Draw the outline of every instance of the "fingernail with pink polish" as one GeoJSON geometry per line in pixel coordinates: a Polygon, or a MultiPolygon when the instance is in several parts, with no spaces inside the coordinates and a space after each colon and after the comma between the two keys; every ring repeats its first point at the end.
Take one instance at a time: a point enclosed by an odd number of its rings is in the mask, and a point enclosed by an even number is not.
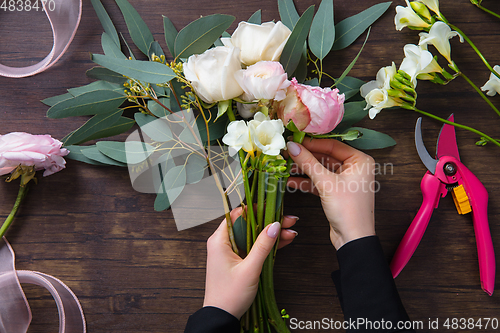
{"type": "Polygon", "coordinates": [[[295,238],[298,234],[298,232],[294,230],[290,229],[287,229],[287,231],[295,235],[295,238]]]}
{"type": "Polygon", "coordinates": [[[289,152],[292,156],[296,156],[300,154],[301,150],[300,146],[297,143],[290,141],[288,142],[287,143],[287,148],[289,152]]]}
{"type": "Polygon", "coordinates": [[[284,218],[294,219],[296,221],[300,220],[299,219],[299,217],[292,215],[287,215],[283,217],[286,217],[284,218]]]}
{"type": "Polygon", "coordinates": [[[272,238],[278,237],[277,236],[281,228],[280,222],[275,222],[269,226],[267,231],[267,235],[272,238]]]}

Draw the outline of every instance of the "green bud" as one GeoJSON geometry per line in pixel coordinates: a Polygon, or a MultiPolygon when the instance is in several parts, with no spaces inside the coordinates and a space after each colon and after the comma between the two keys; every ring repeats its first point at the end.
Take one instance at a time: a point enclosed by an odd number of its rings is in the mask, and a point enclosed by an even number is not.
{"type": "Polygon", "coordinates": [[[386,91],[390,97],[397,98],[401,98],[407,95],[402,91],[398,89],[390,89],[386,91]]]}
{"type": "Polygon", "coordinates": [[[421,17],[425,20],[428,21],[430,21],[431,17],[431,15],[427,7],[422,3],[414,1],[410,3],[412,9],[421,17]]]}
{"type": "Polygon", "coordinates": [[[477,141],[475,144],[478,146],[485,146],[488,142],[488,140],[486,138],[482,137],[481,136],[481,140],[477,141]]]}
{"type": "Polygon", "coordinates": [[[410,80],[411,80],[411,76],[404,71],[403,70],[399,70],[396,72],[405,78],[405,79],[410,80]]]}
{"type": "Polygon", "coordinates": [[[407,79],[400,74],[399,73],[397,74],[393,77],[404,85],[408,86],[413,87],[413,85],[410,80],[407,79]]]}
{"type": "Polygon", "coordinates": [[[443,69],[443,71],[441,73],[446,80],[450,81],[454,79],[454,76],[449,73],[443,69]]]}

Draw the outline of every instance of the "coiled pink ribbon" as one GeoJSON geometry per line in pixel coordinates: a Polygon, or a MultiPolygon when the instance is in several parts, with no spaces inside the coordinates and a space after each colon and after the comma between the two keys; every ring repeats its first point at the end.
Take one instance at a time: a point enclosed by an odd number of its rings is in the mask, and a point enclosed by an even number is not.
{"type": "Polygon", "coordinates": [[[32,317],[29,305],[21,287],[20,283],[26,283],[38,285],[47,289],[51,294],[56,302],[59,313],[59,323],[60,321],[59,333],[86,333],[86,325],[85,320],[81,306],[75,294],[61,281],[49,275],[38,272],[20,270],[16,272],[14,263],[15,257],[13,249],[4,237],[2,242],[0,239],[0,333],[26,333],[28,329],[32,317]]]}
{"type": "Polygon", "coordinates": [[[36,0],[42,3],[46,14],[50,22],[53,33],[53,47],[50,53],[40,62],[34,65],[23,67],[10,67],[0,64],[0,75],[3,76],[17,78],[31,76],[43,71],[55,64],[68,48],[75,35],[81,18],[82,8],[82,0],[36,0]]]}

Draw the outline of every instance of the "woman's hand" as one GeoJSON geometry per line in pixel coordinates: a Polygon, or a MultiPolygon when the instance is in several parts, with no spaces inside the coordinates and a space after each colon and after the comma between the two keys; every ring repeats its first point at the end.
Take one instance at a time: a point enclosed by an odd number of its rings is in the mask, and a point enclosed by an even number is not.
{"type": "MultiPolygon", "coordinates": [[[[204,306],[212,306],[220,308],[240,319],[251,305],[256,295],[263,263],[273,247],[280,232],[280,247],[284,246],[293,241],[297,233],[293,231],[280,228],[280,223],[276,222],[267,226],[259,235],[249,254],[243,259],[232,251],[227,229],[226,219],[224,220],[207,242],[207,268],[204,306]]],[[[283,222],[283,228],[288,228],[295,224],[298,218],[291,216],[285,216],[283,222]]],[[[231,211],[231,218],[234,222],[242,211],[241,207],[231,211]]]]}
{"type": "Polygon", "coordinates": [[[300,171],[306,174],[310,178],[296,177],[290,177],[287,186],[316,194],[320,196],[323,208],[330,225],[330,236],[332,244],[338,249],[346,243],[355,239],[375,234],[374,211],[374,194],[377,189],[377,184],[374,177],[375,165],[373,158],[339,141],[332,139],[312,139],[306,138],[302,145],[292,142],[287,142],[288,152],[300,171]]]}

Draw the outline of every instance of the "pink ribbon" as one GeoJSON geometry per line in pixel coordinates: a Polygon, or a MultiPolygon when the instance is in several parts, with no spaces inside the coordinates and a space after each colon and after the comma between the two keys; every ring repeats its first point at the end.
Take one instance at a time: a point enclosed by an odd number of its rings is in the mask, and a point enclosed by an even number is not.
{"type": "Polygon", "coordinates": [[[56,302],[59,314],[59,323],[60,321],[59,333],[86,333],[86,324],[82,308],[75,294],[61,281],[49,275],[39,272],[19,270],[17,272],[14,265],[15,257],[13,249],[7,241],[5,237],[3,237],[4,242],[0,241],[0,333],[26,333],[28,329],[32,317],[29,305],[21,287],[20,283],[25,283],[34,284],[46,288],[51,294],[56,302]]]}
{"type": "Polygon", "coordinates": [[[45,0],[40,3],[42,3],[46,14],[50,22],[53,34],[53,47],[50,53],[40,62],[34,65],[23,67],[10,67],[0,64],[0,75],[3,76],[17,78],[31,76],[43,71],[55,64],[68,48],[75,35],[81,18],[82,8],[82,0],[45,0]]]}

